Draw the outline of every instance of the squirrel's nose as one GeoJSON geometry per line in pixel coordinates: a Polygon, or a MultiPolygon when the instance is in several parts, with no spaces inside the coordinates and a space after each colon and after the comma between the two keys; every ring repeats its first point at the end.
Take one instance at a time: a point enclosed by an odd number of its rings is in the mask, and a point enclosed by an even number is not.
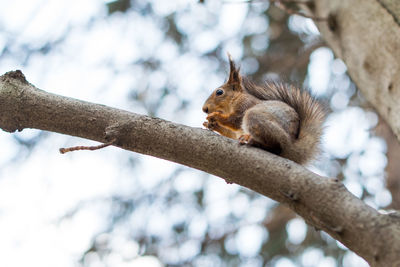
{"type": "Polygon", "coordinates": [[[207,106],[203,106],[202,110],[204,110],[202,111],[208,114],[208,107],[207,106]]]}

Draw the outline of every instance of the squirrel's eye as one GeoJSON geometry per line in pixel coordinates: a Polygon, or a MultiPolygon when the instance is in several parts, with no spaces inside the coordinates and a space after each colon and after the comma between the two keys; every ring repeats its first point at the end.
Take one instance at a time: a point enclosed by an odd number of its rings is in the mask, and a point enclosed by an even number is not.
{"type": "Polygon", "coordinates": [[[225,92],[221,89],[217,89],[219,90],[216,90],[216,95],[219,96],[223,94],[225,92]]]}

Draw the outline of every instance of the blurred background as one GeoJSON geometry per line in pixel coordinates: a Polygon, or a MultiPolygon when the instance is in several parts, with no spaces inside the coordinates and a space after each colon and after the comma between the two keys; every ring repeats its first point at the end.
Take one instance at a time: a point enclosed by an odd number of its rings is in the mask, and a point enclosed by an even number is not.
{"type": "MultiPolygon", "coordinates": [[[[205,117],[201,110],[202,104],[213,89],[222,84],[228,76],[227,51],[240,64],[242,73],[251,77],[254,81],[279,80],[308,88],[328,105],[331,112],[326,122],[322,156],[309,169],[321,175],[340,178],[351,192],[375,208],[400,208],[398,172],[399,147],[390,130],[359,93],[347,74],[346,66],[325,44],[312,20],[296,15],[290,15],[267,1],[203,0],[175,0],[167,1],[145,0],[86,1],[70,0],[0,0],[0,74],[20,68],[31,83],[46,91],[165,119],[195,127],[201,127],[205,117]]],[[[272,200],[237,185],[225,183],[222,179],[169,162],[109,147],[95,152],[83,151],[60,155],[58,148],[79,145],[96,145],[92,141],[36,130],[26,129],[19,133],[0,132],[0,266],[123,266],[236,266],[245,267],[272,266],[281,267],[308,266],[369,266],[363,260],[326,234],[311,227],[287,208],[272,200]]]]}

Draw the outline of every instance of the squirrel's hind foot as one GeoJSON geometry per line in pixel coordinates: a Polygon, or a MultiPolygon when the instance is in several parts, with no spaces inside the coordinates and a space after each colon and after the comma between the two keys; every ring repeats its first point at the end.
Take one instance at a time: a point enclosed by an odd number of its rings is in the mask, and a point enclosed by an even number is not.
{"type": "Polygon", "coordinates": [[[244,145],[246,144],[251,145],[253,142],[253,140],[250,134],[245,134],[241,135],[238,139],[240,145],[244,145]]]}

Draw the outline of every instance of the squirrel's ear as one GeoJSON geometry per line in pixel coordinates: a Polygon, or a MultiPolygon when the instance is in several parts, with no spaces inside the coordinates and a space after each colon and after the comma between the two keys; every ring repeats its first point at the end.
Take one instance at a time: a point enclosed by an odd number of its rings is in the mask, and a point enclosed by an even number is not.
{"type": "Polygon", "coordinates": [[[229,62],[230,66],[230,71],[229,78],[227,82],[227,84],[235,84],[240,88],[241,81],[241,77],[239,72],[240,68],[236,68],[236,66],[233,60],[232,59],[231,55],[228,53],[229,62]]]}

